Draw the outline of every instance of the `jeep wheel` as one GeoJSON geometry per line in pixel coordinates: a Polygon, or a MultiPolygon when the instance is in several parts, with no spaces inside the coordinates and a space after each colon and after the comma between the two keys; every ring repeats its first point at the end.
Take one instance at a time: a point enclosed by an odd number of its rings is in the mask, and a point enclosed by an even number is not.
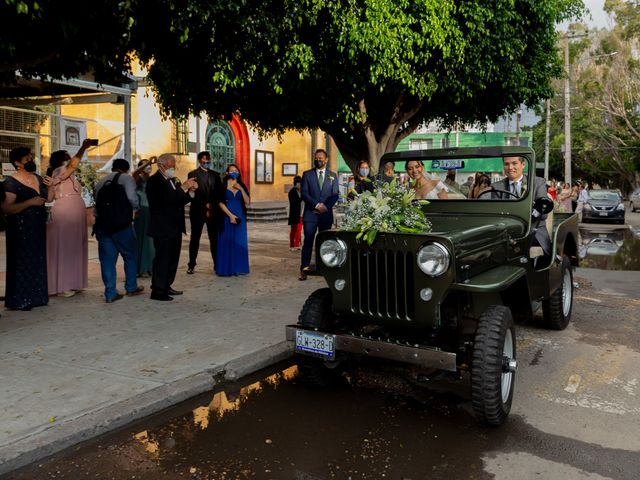
{"type": "Polygon", "coordinates": [[[565,254],[560,265],[561,275],[561,284],[550,297],[549,299],[543,301],[543,314],[545,323],[548,328],[555,330],[564,330],[567,326],[570,320],[572,310],[573,292],[573,283],[572,272],[569,259],[565,254]]]}
{"type": "MultiPolygon", "coordinates": [[[[298,324],[307,327],[319,329],[321,331],[325,331],[333,326],[335,318],[331,310],[331,292],[329,288],[323,288],[315,291],[308,297],[304,304],[298,319],[298,324]]],[[[342,369],[339,361],[328,362],[322,359],[303,355],[298,355],[297,362],[300,379],[306,384],[322,386],[326,386],[333,383],[341,377],[342,369]]]]}
{"type": "Polygon", "coordinates": [[[499,426],[505,422],[511,408],[515,378],[516,360],[516,342],[513,318],[509,308],[501,305],[493,305],[486,310],[480,318],[475,336],[471,373],[472,405],[475,413],[481,424],[488,426],[499,426]]]}

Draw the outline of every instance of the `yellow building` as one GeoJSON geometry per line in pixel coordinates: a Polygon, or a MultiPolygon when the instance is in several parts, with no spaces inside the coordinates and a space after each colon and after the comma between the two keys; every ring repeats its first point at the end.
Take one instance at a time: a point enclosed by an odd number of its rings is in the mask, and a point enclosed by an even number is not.
{"type": "MultiPolygon", "coordinates": [[[[185,120],[163,119],[149,86],[140,86],[130,100],[131,130],[131,157],[134,161],[163,153],[175,153],[177,160],[177,176],[181,179],[186,178],[188,172],[196,167],[196,156],[198,151],[210,151],[216,172],[223,172],[230,163],[238,165],[243,180],[249,187],[252,201],[284,201],[295,176],[312,167],[313,154],[316,147],[328,150],[330,168],[335,169],[337,165],[337,151],[333,142],[320,132],[301,133],[292,131],[286,132],[280,140],[274,136],[262,138],[235,115],[231,122],[191,117],[185,120]]],[[[85,119],[87,138],[99,138],[99,146],[89,152],[89,160],[99,167],[104,165],[111,157],[126,157],[124,150],[124,120],[126,103],[109,103],[75,104],[72,97],[70,102],[60,104],[59,111],[62,118],[85,119]]]]}

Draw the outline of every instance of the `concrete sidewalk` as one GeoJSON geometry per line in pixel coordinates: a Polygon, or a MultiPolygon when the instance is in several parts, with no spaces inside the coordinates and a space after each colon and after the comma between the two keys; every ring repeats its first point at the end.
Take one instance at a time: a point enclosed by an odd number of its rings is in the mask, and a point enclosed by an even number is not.
{"type": "MultiPolygon", "coordinates": [[[[325,285],[321,277],[311,277],[305,282],[298,282],[299,252],[289,252],[287,224],[249,224],[251,275],[233,278],[219,278],[212,274],[212,263],[202,243],[195,275],[186,275],[188,236],[184,238],[180,267],[174,287],[186,291],[172,302],[154,302],[144,295],[105,305],[95,240],[90,240],[89,288],[72,298],[51,297],[49,306],[26,312],[4,310],[0,319],[0,359],[2,363],[0,407],[0,474],[4,473],[211,389],[220,381],[235,379],[287,357],[289,353],[284,338],[284,325],[296,321],[300,308],[310,292],[325,285]]],[[[0,265],[4,268],[4,238],[0,238],[0,265]]],[[[123,281],[122,268],[119,264],[119,288],[123,281]]],[[[149,290],[149,278],[139,281],[149,290]]],[[[0,287],[4,291],[4,273],[0,287]]]]}

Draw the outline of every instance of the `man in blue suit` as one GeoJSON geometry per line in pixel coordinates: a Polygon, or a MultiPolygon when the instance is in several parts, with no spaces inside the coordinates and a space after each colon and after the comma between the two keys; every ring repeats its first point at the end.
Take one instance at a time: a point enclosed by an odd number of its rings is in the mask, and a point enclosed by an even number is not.
{"type": "Polygon", "coordinates": [[[338,178],[336,173],[327,169],[327,154],[325,150],[319,149],[315,151],[314,162],[315,168],[303,173],[301,185],[301,195],[304,202],[303,224],[304,234],[304,240],[301,257],[300,280],[306,280],[310,269],[310,264],[315,236],[317,232],[330,229],[333,223],[333,213],[332,209],[338,198],[338,178]]]}

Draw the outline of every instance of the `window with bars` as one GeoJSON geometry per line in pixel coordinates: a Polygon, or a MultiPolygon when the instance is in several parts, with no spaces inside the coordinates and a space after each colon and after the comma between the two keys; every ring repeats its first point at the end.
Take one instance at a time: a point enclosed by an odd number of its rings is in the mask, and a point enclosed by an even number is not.
{"type": "Polygon", "coordinates": [[[189,133],[188,122],[186,118],[178,118],[172,120],[172,141],[176,155],[187,155],[189,152],[189,133]]]}
{"type": "Polygon", "coordinates": [[[429,149],[433,148],[433,139],[413,139],[411,140],[410,141],[410,150],[422,150],[429,149]]]}

